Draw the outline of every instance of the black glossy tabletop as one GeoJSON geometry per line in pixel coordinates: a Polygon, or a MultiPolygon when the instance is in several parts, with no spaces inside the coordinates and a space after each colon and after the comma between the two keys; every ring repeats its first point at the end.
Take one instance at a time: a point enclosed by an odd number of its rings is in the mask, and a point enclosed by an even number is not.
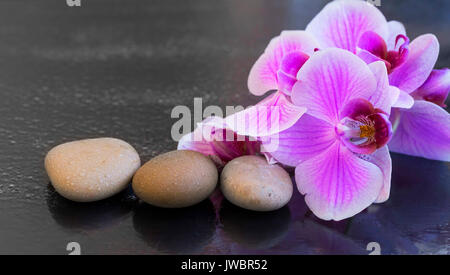
{"type": "MultiPolygon", "coordinates": [[[[204,106],[251,105],[260,99],[249,94],[246,86],[249,69],[271,39],[285,29],[303,29],[327,1],[307,0],[278,1],[268,0],[188,0],[141,1],[82,0],[82,7],[68,7],[65,0],[51,1],[0,1],[0,254],[67,254],[66,245],[70,242],[79,242],[82,254],[170,254],[174,253],[213,254],[368,254],[366,247],[369,242],[379,242],[382,254],[448,254],[450,250],[450,172],[449,163],[393,154],[393,173],[391,197],[388,202],[372,206],[352,218],[339,222],[325,222],[317,219],[307,208],[301,195],[297,191],[288,206],[271,213],[255,213],[235,207],[216,194],[211,199],[193,207],[177,210],[166,210],[140,204],[130,189],[108,200],[87,204],[73,203],[59,196],[50,185],[43,164],[45,154],[54,146],[64,142],[86,138],[108,136],[124,139],[134,146],[144,162],[159,154],[177,148],[170,134],[172,124],[171,109],[179,104],[193,108],[193,97],[202,97],[204,106]]],[[[381,1],[381,9],[388,19],[396,19],[405,23],[410,37],[429,32],[435,33],[440,40],[441,50],[437,67],[450,66],[450,1],[381,1]]]]}

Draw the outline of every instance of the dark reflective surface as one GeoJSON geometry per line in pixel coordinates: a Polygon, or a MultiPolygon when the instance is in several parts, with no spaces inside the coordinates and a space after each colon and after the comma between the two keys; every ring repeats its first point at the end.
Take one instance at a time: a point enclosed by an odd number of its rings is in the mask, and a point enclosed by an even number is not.
{"type": "Polygon", "coordinates": [[[133,217],[133,224],[136,231],[144,241],[145,241],[154,249],[160,252],[169,253],[187,253],[191,254],[201,252],[204,246],[208,244],[214,236],[216,216],[212,203],[208,200],[191,207],[180,209],[164,209],[152,206],[142,203],[135,209],[133,217]]]}
{"type": "MultiPolygon", "coordinates": [[[[234,207],[215,194],[210,200],[188,209],[170,211],[140,204],[129,190],[105,201],[89,204],[73,203],[62,198],[49,186],[42,162],[46,152],[55,145],[72,140],[91,137],[110,136],[121,138],[129,142],[136,148],[144,162],[156,155],[177,148],[170,135],[171,125],[177,120],[169,118],[172,108],[178,105],[193,106],[193,97],[203,97],[203,106],[252,105],[259,99],[248,93],[246,85],[249,70],[270,39],[284,29],[302,29],[327,1],[218,0],[154,1],[132,0],[128,1],[84,0],[81,8],[68,8],[63,1],[1,1],[0,9],[0,253],[48,253],[67,254],[67,242],[80,242],[82,254],[218,253],[307,254],[368,254],[366,247],[369,242],[378,241],[384,254],[423,253],[448,254],[450,234],[449,164],[440,162],[393,154],[393,174],[391,198],[385,204],[374,205],[351,219],[338,222],[319,221],[308,209],[297,191],[287,207],[272,213],[253,213],[234,207]]],[[[403,21],[411,38],[423,33],[434,32],[440,40],[441,51],[437,67],[448,66],[450,62],[449,1],[382,1],[381,9],[388,18],[403,21]]]]}

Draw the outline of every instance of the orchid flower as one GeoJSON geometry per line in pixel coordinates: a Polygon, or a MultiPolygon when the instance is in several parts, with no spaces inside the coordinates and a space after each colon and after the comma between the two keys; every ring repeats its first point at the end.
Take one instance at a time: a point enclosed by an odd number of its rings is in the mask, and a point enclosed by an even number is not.
{"type": "Polygon", "coordinates": [[[332,48],[315,52],[297,73],[300,80],[293,85],[291,97],[294,104],[307,108],[307,112],[291,127],[281,132],[274,138],[278,139],[278,149],[271,153],[276,160],[287,165],[296,166],[295,175],[297,185],[300,192],[305,195],[306,203],[315,215],[324,220],[340,220],[353,216],[375,202],[384,202],[389,196],[391,173],[391,159],[386,145],[392,134],[392,127],[388,118],[392,105],[397,99],[388,83],[387,70],[383,62],[375,62],[368,65],[355,55],[342,49],[332,48]]]}
{"type": "Polygon", "coordinates": [[[387,22],[384,16],[378,9],[364,1],[354,0],[336,0],[325,6],[306,27],[306,32],[314,36],[319,45],[320,49],[334,47],[345,49],[357,55],[368,64],[377,61],[382,61],[386,66],[389,76],[390,85],[398,87],[400,90],[391,119],[394,129],[394,133],[390,146],[391,151],[427,158],[446,161],[450,161],[450,116],[442,107],[450,89],[450,75],[448,69],[438,70],[433,70],[439,51],[439,44],[437,39],[432,33],[419,36],[410,43],[404,27],[400,22],[394,21],[387,22]]]}
{"type": "MultiPolygon", "coordinates": [[[[258,60],[252,68],[249,79],[249,90],[256,95],[262,95],[271,90],[278,90],[254,106],[225,118],[213,117],[208,118],[198,125],[195,131],[183,137],[179,142],[178,150],[192,150],[200,152],[211,157],[219,167],[236,157],[251,154],[261,154],[260,145],[262,138],[276,134],[291,127],[306,112],[306,108],[297,106],[291,102],[290,95],[292,87],[297,80],[296,76],[298,71],[314,51],[316,44],[313,37],[302,31],[283,31],[280,36],[272,39],[265,52],[258,60]],[[228,135],[228,139],[223,137],[228,135]]],[[[274,162],[269,153],[263,152],[270,162],[274,162]]]]}
{"type": "Polygon", "coordinates": [[[408,57],[404,61],[399,67],[394,69],[389,75],[390,84],[400,88],[403,93],[408,93],[409,97],[414,100],[411,108],[403,108],[402,104],[393,106],[401,108],[395,108],[390,118],[394,127],[394,134],[390,146],[391,151],[426,158],[445,161],[450,161],[450,114],[444,109],[446,100],[450,89],[450,69],[433,70],[439,51],[439,43],[433,34],[419,36],[411,43],[408,57]]]}

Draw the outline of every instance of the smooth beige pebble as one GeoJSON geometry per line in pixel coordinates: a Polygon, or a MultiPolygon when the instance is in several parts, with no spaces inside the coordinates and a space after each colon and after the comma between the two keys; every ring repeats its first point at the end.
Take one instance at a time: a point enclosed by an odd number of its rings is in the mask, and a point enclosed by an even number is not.
{"type": "Polygon", "coordinates": [[[126,188],[136,170],[140,167],[140,159],[138,154],[134,148],[129,144],[121,140],[113,138],[98,138],[94,139],[88,139],[70,142],[59,145],[50,150],[45,159],[45,168],[52,184],[57,192],[64,197],[71,200],[79,202],[89,202],[104,199],[118,193],[126,188]]]}
{"type": "Polygon", "coordinates": [[[139,198],[149,204],[160,207],[169,208],[178,208],[190,206],[198,203],[210,196],[217,185],[218,179],[218,172],[216,166],[209,158],[198,152],[186,150],[176,150],[160,155],[152,159],[146,163],[138,170],[133,178],[132,186],[135,193],[139,198]]]}
{"type": "Polygon", "coordinates": [[[284,169],[277,165],[272,165],[268,164],[265,158],[258,156],[242,156],[231,161],[225,166],[222,172],[220,182],[221,186],[221,190],[225,197],[232,203],[243,208],[256,211],[270,211],[278,209],[282,207],[288,203],[293,193],[293,187],[291,177],[284,169]]]}

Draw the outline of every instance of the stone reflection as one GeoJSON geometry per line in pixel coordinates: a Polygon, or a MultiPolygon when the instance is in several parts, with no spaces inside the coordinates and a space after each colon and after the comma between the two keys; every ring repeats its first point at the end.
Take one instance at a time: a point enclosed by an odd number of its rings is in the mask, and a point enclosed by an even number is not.
{"type": "Polygon", "coordinates": [[[291,217],[290,211],[287,206],[275,211],[265,212],[260,212],[250,211],[233,205],[225,199],[222,204],[222,208],[220,212],[220,217],[223,227],[224,232],[233,240],[245,247],[255,249],[265,249],[273,247],[283,240],[288,231],[291,217]]]}
{"type": "Polygon", "coordinates": [[[151,247],[159,252],[179,254],[196,253],[200,252],[204,246],[208,245],[214,235],[216,223],[215,222],[215,212],[212,203],[208,200],[190,207],[177,209],[170,209],[154,207],[145,203],[141,203],[136,207],[133,218],[133,224],[136,231],[142,239],[148,243],[151,247]]]}
{"type": "Polygon", "coordinates": [[[70,201],[59,195],[49,183],[47,190],[47,195],[46,197],[48,209],[55,221],[62,227],[73,230],[94,230],[108,227],[114,224],[131,211],[136,200],[130,188],[110,198],[95,202],[83,203],[70,201]]]}

